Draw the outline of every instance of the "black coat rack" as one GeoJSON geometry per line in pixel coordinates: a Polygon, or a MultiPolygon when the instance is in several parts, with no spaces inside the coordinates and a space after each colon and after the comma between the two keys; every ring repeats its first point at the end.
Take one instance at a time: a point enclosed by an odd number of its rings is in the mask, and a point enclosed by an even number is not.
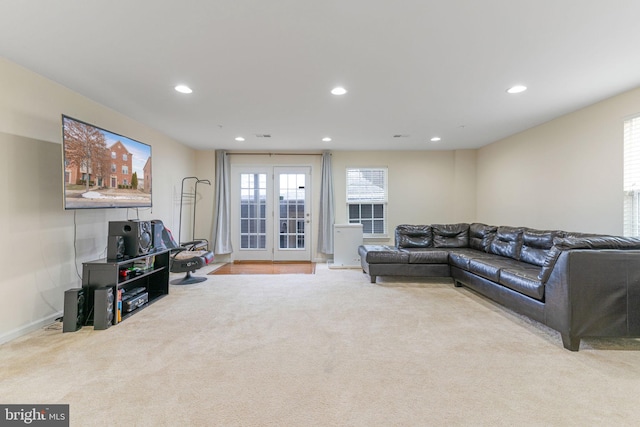
{"type": "MultiPolygon", "coordinates": [[[[196,209],[197,195],[197,187],[199,183],[211,185],[210,181],[206,179],[200,179],[196,177],[192,176],[193,177],[186,177],[182,179],[181,193],[180,208],[179,221],[178,240],[179,244],[182,244],[181,236],[182,226],[182,219],[183,205],[185,200],[193,200],[193,212],[191,241],[195,240],[196,209]],[[185,182],[190,180],[195,180],[194,190],[191,192],[185,191],[185,182]]],[[[205,238],[200,240],[206,240],[205,238]]]]}

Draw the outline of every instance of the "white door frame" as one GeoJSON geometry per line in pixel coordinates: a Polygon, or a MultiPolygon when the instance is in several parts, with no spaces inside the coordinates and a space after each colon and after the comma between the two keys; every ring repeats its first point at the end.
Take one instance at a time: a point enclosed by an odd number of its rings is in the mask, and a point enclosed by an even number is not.
{"type": "Polygon", "coordinates": [[[231,261],[310,261],[312,256],[311,245],[312,226],[311,209],[311,166],[303,166],[247,164],[243,165],[231,165],[231,223],[232,243],[234,251],[231,255],[231,261]],[[304,218],[299,218],[290,216],[285,220],[286,224],[296,225],[296,232],[286,232],[280,229],[280,174],[304,174],[304,218]],[[258,174],[267,188],[258,189],[259,185],[251,186],[254,181],[253,176],[245,176],[244,189],[240,178],[243,174],[253,175],[258,174]],[[244,192],[244,200],[253,199],[241,206],[241,192],[244,192]],[[298,232],[303,226],[303,234],[298,232]],[[246,217],[241,222],[241,215],[246,217]]]}

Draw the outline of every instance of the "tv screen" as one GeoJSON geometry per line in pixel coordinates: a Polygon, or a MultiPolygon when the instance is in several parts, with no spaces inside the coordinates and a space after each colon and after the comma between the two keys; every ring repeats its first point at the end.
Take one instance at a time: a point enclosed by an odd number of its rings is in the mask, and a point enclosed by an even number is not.
{"type": "Polygon", "coordinates": [[[152,207],[151,146],[70,117],[62,115],[63,140],[64,194],[64,209],[117,208],[152,207]]]}

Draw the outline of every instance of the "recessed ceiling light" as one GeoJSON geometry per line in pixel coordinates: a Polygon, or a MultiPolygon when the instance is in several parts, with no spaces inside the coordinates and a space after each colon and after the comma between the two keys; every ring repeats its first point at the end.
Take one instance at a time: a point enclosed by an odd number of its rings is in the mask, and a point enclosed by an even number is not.
{"type": "Polygon", "coordinates": [[[508,89],[507,88],[507,93],[511,94],[515,94],[523,92],[527,90],[527,87],[522,85],[516,85],[512,87],[508,89]]]}
{"type": "Polygon", "coordinates": [[[185,85],[177,85],[176,87],[175,85],[175,90],[181,93],[188,94],[192,93],[192,89],[185,85]]]}
{"type": "Polygon", "coordinates": [[[322,139],[323,142],[329,142],[333,140],[329,137],[325,137],[323,138],[322,139]]]}
{"type": "Polygon", "coordinates": [[[174,88],[174,89],[181,93],[189,93],[193,92],[189,86],[183,85],[179,85],[174,88]]]}
{"type": "Polygon", "coordinates": [[[341,87],[336,87],[332,89],[331,92],[334,95],[343,95],[347,93],[347,91],[345,88],[341,87]]]}
{"type": "Polygon", "coordinates": [[[441,138],[436,136],[437,137],[433,137],[429,140],[432,142],[436,142],[441,141],[441,138]]]}
{"type": "Polygon", "coordinates": [[[239,136],[235,138],[235,141],[241,142],[245,141],[245,138],[240,136],[239,136]]]}

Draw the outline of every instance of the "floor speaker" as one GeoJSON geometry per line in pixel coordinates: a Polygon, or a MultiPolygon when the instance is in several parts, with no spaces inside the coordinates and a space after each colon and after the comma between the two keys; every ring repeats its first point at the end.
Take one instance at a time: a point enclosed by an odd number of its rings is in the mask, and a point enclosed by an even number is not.
{"type": "Polygon", "coordinates": [[[65,291],[64,296],[63,328],[63,332],[74,332],[80,329],[84,325],[86,316],[85,312],[86,308],[86,291],[82,288],[76,288],[65,291]]]}
{"type": "Polygon", "coordinates": [[[115,260],[115,261],[123,259],[126,253],[126,250],[124,238],[121,236],[108,236],[107,255],[107,260],[115,260]]]}
{"type": "Polygon", "coordinates": [[[99,330],[103,330],[109,328],[113,323],[115,311],[115,296],[113,287],[105,287],[101,288],[94,289],[94,310],[93,308],[94,316],[94,329],[99,330]]]}
{"type": "Polygon", "coordinates": [[[153,241],[151,221],[129,220],[131,221],[113,221],[109,222],[109,236],[120,236],[124,239],[125,253],[127,256],[134,257],[144,255],[151,250],[153,241]]]}

